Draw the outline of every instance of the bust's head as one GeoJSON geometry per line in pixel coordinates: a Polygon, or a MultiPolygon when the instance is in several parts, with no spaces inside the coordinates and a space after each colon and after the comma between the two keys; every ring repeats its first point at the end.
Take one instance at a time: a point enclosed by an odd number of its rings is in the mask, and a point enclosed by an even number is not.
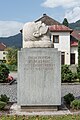
{"type": "Polygon", "coordinates": [[[47,40],[50,41],[50,33],[48,27],[49,26],[47,26],[43,23],[40,21],[38,22],[29,22],[24,25],[23,30],[23,40],[26,41],[43,41],[41,40],[45,41],[43,39],[47,40]],[[46,38],[47,39],[45,39],[45,38],[46,38]]]}

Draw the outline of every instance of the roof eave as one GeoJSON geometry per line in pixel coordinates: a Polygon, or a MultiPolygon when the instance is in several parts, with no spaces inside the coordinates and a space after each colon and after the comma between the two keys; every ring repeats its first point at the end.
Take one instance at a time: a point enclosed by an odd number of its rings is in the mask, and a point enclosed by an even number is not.
{"type": "Polygon", "coordinates": [[[72,33],[72,30],[50,30],[50,32],[68,32],[72,33]]]}

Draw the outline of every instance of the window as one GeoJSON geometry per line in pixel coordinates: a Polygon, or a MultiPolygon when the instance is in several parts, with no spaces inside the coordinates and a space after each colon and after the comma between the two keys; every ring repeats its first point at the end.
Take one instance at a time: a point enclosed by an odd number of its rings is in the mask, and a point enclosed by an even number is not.
{"type": "Polygon", "coordinates": [[[75,53],[71,53],[70,58],[70,64],[75,64],[75,53]]]}
{"type": "Polygon", "coordinates": [[[59,35],[53,35],[53,43],[59,43],[59,35]]]}
{"type": "Polygon", "coordinates": [[[3,60],[5,60],[5,57],[3,57],[3,60]]]}
{"type": "Polygon", "coordinates": [[[64,65],[65,63],[65,52],[61,52],[61,64],[64,65]]]}
{"type": "Polygon", "coordinates": [[[5,52],[2,53],[5,54],[5,52]]]}

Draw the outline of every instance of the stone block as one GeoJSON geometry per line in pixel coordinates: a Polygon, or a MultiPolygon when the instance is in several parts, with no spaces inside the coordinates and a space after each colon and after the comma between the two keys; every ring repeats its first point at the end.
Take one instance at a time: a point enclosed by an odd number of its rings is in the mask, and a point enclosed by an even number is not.
{"type": "Polygon", "coordinates": [[[54,106],[61,105],[61,59],[60,61],[61,57],[60,52],[55,48],[22,48],[18,55],[18,88],[17,93],[18,101],[18,105],[23,106],[54,106]]]}

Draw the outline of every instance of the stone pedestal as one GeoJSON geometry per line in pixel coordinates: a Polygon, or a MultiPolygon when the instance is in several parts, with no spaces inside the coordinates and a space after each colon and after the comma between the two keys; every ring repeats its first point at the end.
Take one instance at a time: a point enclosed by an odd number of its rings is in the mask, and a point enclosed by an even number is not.
{"type": "Polygon", "coordinates": [[[21,49],[23,50],[19,51],[18,58],[18,88],[17,92],[18,98],[18,105],[23,106],[56,106],[61,105],[61,62],[60,57],[61,57],[60,53],[57,49],[53,48],[23,48],[21,49]]]}

